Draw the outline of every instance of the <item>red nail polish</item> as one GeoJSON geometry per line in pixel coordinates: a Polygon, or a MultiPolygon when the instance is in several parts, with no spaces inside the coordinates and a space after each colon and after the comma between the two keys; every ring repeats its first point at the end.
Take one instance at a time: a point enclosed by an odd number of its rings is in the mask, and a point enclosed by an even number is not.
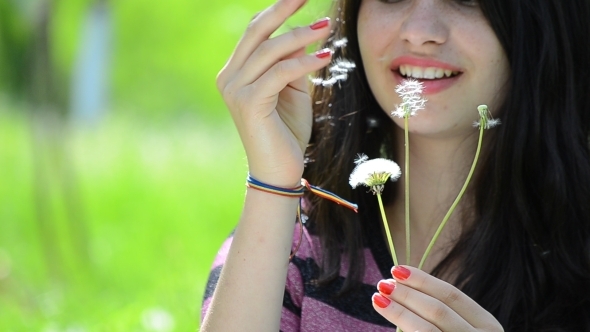
{"type": "Polygon", "coordinates": [[[310,28],[313,30],[317,30],[328,26],[330,21],[330,18],[326,17],[327,18],[323,18],[310,25],[310,28]]]}
{"type": "Polygon", "coordinates": [[[316,52],[315,55],[316,57],[321,59],[326,58],[330,56],[331,56],[332,52],[333,51],[327,48],[316,52]]]}
{"type": "Polygon", "coordinates": [[[390,295],[394,290],[396,286],[395,284],[390,282],[384,281],[380,281],[377,286],[378,286],[378,290],[382,293],[386,295],[390,295]]]}
{"type": "Polygon", "coordinates": [[[376,293],[372,296],[372,300],[378,307],[382,308],[386,308],[391,302],[392,301],[388,299],[377,293],[376,293]]]}
{"type": "Polygon", "coordinates": [[[392,271],[392,274],[395,278],[403,281],[409,278],[411,273],[410,270],[402,266],[395,266],[392,271]]]}

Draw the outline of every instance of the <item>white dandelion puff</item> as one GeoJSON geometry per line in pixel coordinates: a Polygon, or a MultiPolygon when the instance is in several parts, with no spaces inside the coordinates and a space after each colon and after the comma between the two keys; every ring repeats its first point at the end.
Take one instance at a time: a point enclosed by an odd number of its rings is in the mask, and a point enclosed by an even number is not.
{"type": "Polygon", "coordinates": [[[395,111],[393,111],[392,110],[391,115],[395,117],[402,118],[406,115],[406,112],[403,107],[398,106],[395,111]]]}
{"type": "Polygon", "coordinates": [[[411,79],[407,79],[397,86],[395,91],[400,96],[402,100],[401,104],[397,106],[395,111],[391,112],[392,116],[403,118],[409,116],[414,116],[420,110],[424,109],[427,100],[422,97],[423,88],[423,84],[417,80],[411,79]]]}
{"type": "Polygon", "coordinates": [[[401,171],[399,166],[394,162],[390,160],[382,158],[377,158],[358,163],[352,172],[349,179],[349,183],[353,189],[361,185],[367,186],[375,194],[381,194],[384,188],[384,185],[388,180],[395,181],[401,176],[401,171]]]}
{"type": "Polygon", "coordinates": [[[423,84],[420,82],[416,80],[412,79],[406,79],[402,81],[402,83],[397,86],[395,91],[403,98],[404,97],[418,97],[422,94],[423,90],[423,84]]]}

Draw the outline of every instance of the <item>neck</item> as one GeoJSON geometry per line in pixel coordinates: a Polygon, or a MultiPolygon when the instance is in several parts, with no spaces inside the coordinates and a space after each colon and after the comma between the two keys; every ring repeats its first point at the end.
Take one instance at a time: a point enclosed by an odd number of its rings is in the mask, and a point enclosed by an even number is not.
{"type": "MultiPolygon", "coordinates": [[[[478,136],[476,131],[473,135],[459,137],[433,138],[410,134],[410,201],[411,265],[417,266],[422,256],[440,223],[458,194],[466,178],[475,154],[478,136]]],[[[399,181],[396,198],[387,208],[388,221],[396,244],[396,248],[402,249],[398,254],[401,261],[405,263],[405,163],[404,130],[396,127],[396,133],[398,145],[396,160],[402,169],[402,175],[399,181]]],[[[461,229],[460,218],[464,204],[459,204],[441,234],[424,267],[426,271],[431,270],[448,252],[452,248],[453,240],[459,236],[461,229]]],[[[463,197],[462,203],[467,200],[463,197]]]]}

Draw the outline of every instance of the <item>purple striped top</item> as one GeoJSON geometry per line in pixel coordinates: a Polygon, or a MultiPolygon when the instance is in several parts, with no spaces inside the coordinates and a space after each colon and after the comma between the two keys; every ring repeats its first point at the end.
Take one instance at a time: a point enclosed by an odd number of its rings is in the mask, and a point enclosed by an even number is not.
{"type": "MultiPolygon", "coordinates": [[[[380,279],[391,278],[390,270],[393,264],[386,248],[386,244],[379,229],[372,227],[367,227],[364,244],[365,270],[361,287],[340,297],[333,296],[339,290],[345,279],[349,267],[344,258],[340,272],[340,277],[330,285],[321,287],[312,282],[319,277],[319,267],[318,262],[321,255],[318,237],[312,233],[313,228],[305,226],[301,246],[289,264],[283,303],[280,330],[285,332],[304,331],[343,331],[394,332],[396,327],[374,311],[371,301],[372,294],[376,292],[376,285],[380,279]]],[[[233,238],[231,235],[224,243],[218,253],[213,264],[205,292],[201,315],[202,319],[208,308],[224,262],[233,238]]],[[[300,228],[297,224],[294,234],[293,249],[299,240],[300,228]]]]}

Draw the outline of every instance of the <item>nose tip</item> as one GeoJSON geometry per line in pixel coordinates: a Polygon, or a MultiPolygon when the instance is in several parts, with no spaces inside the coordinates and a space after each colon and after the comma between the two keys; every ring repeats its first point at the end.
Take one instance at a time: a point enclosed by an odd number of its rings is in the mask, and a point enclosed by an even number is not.
{"type": "Polygon", "coordinates": [[[448,34],[448,30],[444,22],[445,20],[444,14],[439,9],[436,5],[430,3],[426,4],[423,2],[416,1],[404,19],[404,21],[401,27],[401,38],[410,44],[418,46],[426,44],[441,44],[445,42],[448,34]]]}

